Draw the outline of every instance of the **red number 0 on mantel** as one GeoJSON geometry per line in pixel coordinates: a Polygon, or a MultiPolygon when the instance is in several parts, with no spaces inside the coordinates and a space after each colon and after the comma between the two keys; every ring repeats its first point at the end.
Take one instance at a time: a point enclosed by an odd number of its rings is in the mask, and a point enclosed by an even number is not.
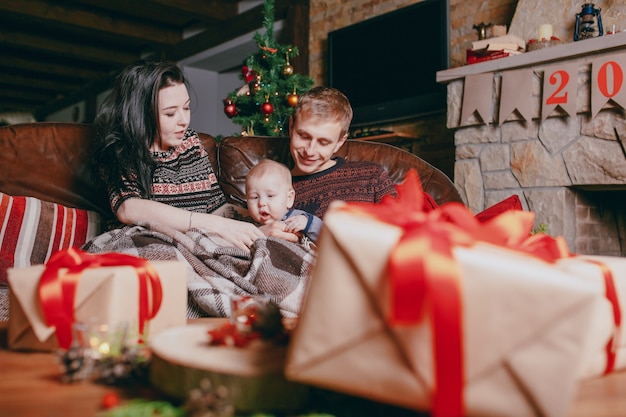
{"type": "Polygon", "coordinates": [[[570,79],[570,76],[568,72],[563,70],[557,70],[551,74],[549,80],[550,84],[554,85],[560,82],[556,89],[546,100],[546,104],[549,105],[565,104],[568,100],[568,93],[563,91],[566,87],[570,79]]]}
{"type": "Polygon", "coordinates": [[[617,95],[620,91],[622,87],[624,79],[624,75],[621,67],[616,61],[609,61],[602,65],[598,73],[598,88],[601,94],[607,98],[611,98],[617,95]],[[610,92],[609,79],[609,69],[612,76],[612,89],[610,92]]]}

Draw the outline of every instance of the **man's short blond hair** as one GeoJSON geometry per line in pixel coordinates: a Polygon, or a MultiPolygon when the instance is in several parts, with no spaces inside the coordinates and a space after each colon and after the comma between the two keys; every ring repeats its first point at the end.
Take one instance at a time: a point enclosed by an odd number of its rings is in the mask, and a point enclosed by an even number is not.
{"type": "Polygon", "coordinates": [[[337,122],[341,124],[341,137],[348,133],[353,116],[353,111],[348,99],[343,93],[336,89],[329,87],[319,86],[313,88],[300,96],[292,117],[294,125],[297,117],[311,117],[331,122],[337,122]]]}

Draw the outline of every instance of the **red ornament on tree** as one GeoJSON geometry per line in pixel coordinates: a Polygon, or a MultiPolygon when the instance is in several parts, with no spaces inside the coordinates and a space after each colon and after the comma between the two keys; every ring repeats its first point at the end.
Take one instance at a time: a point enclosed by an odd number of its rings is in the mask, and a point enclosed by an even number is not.
{"type": "Polygon", "coordinates": [[[273,113],[274,109],[273,105],[270,103],[266,101],[266,102],[262,104],[260,109],[262,113],[263,114],[267,116],[273,113]]]}
{"type": "Polygon", "coordinates": [[[223,101],[225,106],[224,108],[224,112],[230,119],[238,114],[238,111],[236,106],[231,100],[227,99],[223,101]]]}

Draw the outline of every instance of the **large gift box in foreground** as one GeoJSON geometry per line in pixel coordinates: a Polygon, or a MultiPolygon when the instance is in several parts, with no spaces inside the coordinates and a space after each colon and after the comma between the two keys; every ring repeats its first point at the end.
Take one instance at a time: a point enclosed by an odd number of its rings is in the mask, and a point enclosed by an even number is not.
{"type": "Polygon", "coordinates": [[[510,249],[514,235],[528,234],[528,213],[516,213],[522,221],[503,221],[509,214],[484,226],[467,221],[477,240],[451,222],[449,217],[464,216],[462,207],[442,208],[430,213],[411,213],[412,207],[422,207],[399,189],[399,197],[387,219],[413,219],[400,226],[381,221],[359,205],[335,203],[325,216],[319,243],[318,259],[288,353],[286,374],[289,379],[375,400],[420,410],[432,410],[434,416],[563,416],[567,411],[581,376],[587,372],[592,358],[603,350],[613,331],[612,309],[600,286],[575,278],[555,265],[523,251],[510,249]],[[488,235],[495,236],[496,244],[483,242],[488,235]]]}
{"type": "Polygon", "coordinates": [[[35,350],[50,350],[59,347],[67,348],[72,339],[72,323],[91,325],[108,324],[112,329],[126,324],[144,335],[146,341],[166,328],[185,325],[187,303],[186,264],[176,261],[157,261],[149,263],[141,259],[119,254],[91,255],[71,250],[59,254],[59,258],[52,258],[48,265],[55,259],[63,266],[50,275],[51,270],[42,265],[9,270],[8,277],[10,288],[10,314],[8,332],[8,346],[12,349],[35,350]],[[42,276],[47,270],[48,286],[42,286],[42,276]],[[55,313],[67,311],[67,317],[54,317],[55,313]],[[153,272],[151,276],[144,274],[147,269],[153,272]],[[60,334],[65,336],[64,340],[59,339],[60,334]]]}
{"type": "MultiPolygon", "coordinates": [[[[626,326],[624,322],[626,318],[626,257],[609,256],[579,255],[558,260],[556,264],[560,269],[571,274],[577,278],[596,286],[599,291],[603,292],[612,305],[612,315],[609,319],[614,323],[613,333],[603,350],[594,355],[583,377],[596,377],[615,371],[626,371],[626,326]]],[[[605,323],[598,323],[602,327],[605,323]]]]}

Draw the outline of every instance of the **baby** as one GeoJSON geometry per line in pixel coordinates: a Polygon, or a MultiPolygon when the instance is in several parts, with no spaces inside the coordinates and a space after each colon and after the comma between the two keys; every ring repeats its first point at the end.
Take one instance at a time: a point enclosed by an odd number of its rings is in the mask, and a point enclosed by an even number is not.
{"type": "Polygon", "coordinates": [[[278,221],[285,222],[285,231],[306,236],[312,241],[316,242],[322,226],[322,220],[310,213],[292,208],[295,200],[295,192],[292,186],[292,180],[290,171],[284,164],[265,158],[250,170],[245,180],[246,199],[249,214],[254,221],[262,225],[278,221]]]}

